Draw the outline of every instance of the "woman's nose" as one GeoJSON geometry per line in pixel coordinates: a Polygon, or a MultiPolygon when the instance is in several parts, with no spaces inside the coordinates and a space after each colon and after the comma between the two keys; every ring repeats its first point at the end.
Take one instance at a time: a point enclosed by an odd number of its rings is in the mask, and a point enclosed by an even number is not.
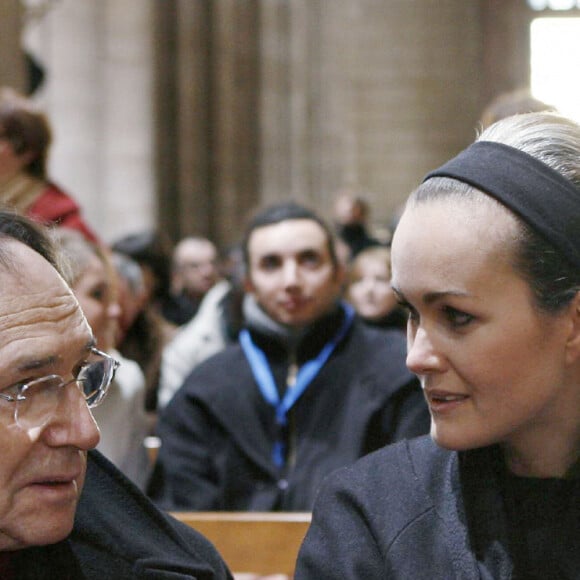
{"type": "Polygon", "coordinates": [[[408,336],[408,343],[406,363],[410,371],[418,375],[424,375],[441,369],[442,358],[440,353],[438,353],[430,337],[424,328],[420,327],[414,331],[410,330],[408,336]]]}

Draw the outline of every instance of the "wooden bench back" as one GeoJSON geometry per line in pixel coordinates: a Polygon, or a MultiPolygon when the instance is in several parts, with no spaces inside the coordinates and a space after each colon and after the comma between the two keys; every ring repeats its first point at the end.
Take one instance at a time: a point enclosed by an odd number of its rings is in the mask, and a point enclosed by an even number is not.
{"type": "Polygon", "coordinates": [[[311,513],[296,513],[292,512],[276,513],[244,512],[172,512],[173,516],[195,529],[212,542],[233,572],[239,573],[274,574],[279,573],[293,575],[298,551],[310,523],[311,513]]]}

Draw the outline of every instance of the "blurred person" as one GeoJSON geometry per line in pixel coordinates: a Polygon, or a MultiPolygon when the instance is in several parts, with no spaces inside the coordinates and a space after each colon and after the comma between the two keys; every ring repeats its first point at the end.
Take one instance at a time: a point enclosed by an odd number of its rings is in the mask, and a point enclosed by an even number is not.
{"type": "Polygon", "coordinates": [[[348,188],[344,188],[337,193],[334,201],[333,210],[333,219],[338,237],[345,244],[349,251],[347,262],[353,259],[362,250],[369,247],[380,245],[380,241],[371,235],[368,230],[368,224],[370,209],[367,201],[356,190],[348,188]]]}
{"type": "Polygon", "coordinates": [[[62,229],[54,232],[56,241],[69,266],[66,278],[95,336],[99,349],[109,354],[121,363],[104,401],[93,413],[101,432],[101,439],[97,448],[140,488],[144,489],[149,476],[149,459],[144,444],[145,437],[149,434],[149,424],[145,411],[145,376],[137,363],[122,356],[115,348],[115,338],[121,311],[117,298],[117,276],[108,253],[103,248],[85,240],[78,232],[62,229]]]}
{"type": "Polygon", "coordinates": [[[83,219],[80,208],[76,201],[48,178],[47,165],[52,137],[50,124],[45,114],[38,110],[30,100],[12,89],[3,86],[0,90],[0,203],[39,222],[77,230],[86,238],[94,242],[98,241],[98,237],[83,219]]]}
{"type": "Polygon", "coordinates": [[[162,506],[169,509],[267,511],[310,511],[320,482],[328,473],[387,443],[428,432],[428,412],[416,379],[404,366],[404,339],[399,332],[373,330],[355,319],[353,309],[341,300],[344,272],[335,251],[332,233],[320,217],[309,209],[293,203],[283,203],[263,209],[249,222],[242,246],[245,263],[244,325],[237,344],[230,345],[195,368],[160,415],[157,431],[162,443],[148,493],[162,506]]]}
{"type": "Polygon", "coordinates": [[[115,340],[115,344],[119,344],[123,339],[126,333],[148,301],[148,297],[145,285],[143,273],[140,267],[133,259],[126,255],[118,252],[110,252],[112,264],[116,271],[117,287],[117,299],[120,309],[115,340]]]}
{"type": "Polygon", "coordinates": [[[99,432],[91,412],[105,397],[117,365],[114,359],[96,348],[96,340],[71,290],[59,272],[61,261],[45,230],[14,212],[0,212],[0,269],[2,273],[0,353],[1,377],[0,400],[0,576],[5,579],[92,579],[193,578],[228,579],[232,577],[212,545],[199,534],[160,511],[116,468],[94,448],[99,443],[99,432]]]}
{"type": "Polygon", "coordinates": [[[431,436],[390,446],[331,476],[319,494],[310,527],[298,558],[296,580],[463,579],[578,579],[580,568],[580,193],[580,125],[551,112],[509,116],[488,127],[470,147],[428,175],[410,197],[392,242],[393,286],[400,302],[409,310],[407,367],[419,377],[431,412],[431,436]]]}
{"type": "Polygon", "coordinates": [[[163,310],[163,314],[166,319],[178,326],[182,326],[195,316],[205,295],[219,280],[218,254],[216,246],[209,239],[191,236],[184,238],[178,242],[173,251],[172,263],[171,293],[173,301],[167,303],[163,310]]]}
{"type": "Polygon", "coordinates": [[[483,130],[497,121],[512,115],[526,113],[547,111],[556,112],[556,108],[534,97],[529,88],[522,87],[517,89],[501,93],[489,102],[482,112],[480,122],[483,130]]]}
{"type": "Polygon", "coordinates": [[[177,334],[163,349],[160,376],[158,399],[158,408],[165,407],[193,369],[212,355],[224,349],[227,345],[237,342],[239,333],[243,326],[244,274],[243,253],[239,244],[235,244],[227,249],[221,261],[222,280],[218,281],[205,295],[194,318],[184,325],[177,334]]]}
{"type": "Polygon", "coordinates": [[[111,247],[114,252],[123,254],[134,260],[141,268],[145,287],[146,301],[161,315],[166,301],[171,298],[171,265],[172,247],[168,238],[159,232],[148,230],[134,233],[123,236],[112,243],[111,247]]]}
{"type": "Polygon", "coordinates": [[[359,316],[367,323],[381,328],[393,328],[406,331],[407,321],[406,313],[398,304],[396,296],[391,288],[391,260],[390,249],[386,247],[370,247],[358,253],[349,267],[346,290],[346,298],[352,305],[359,316]]]}
{"type": "Polygon", "coordinates": [[[112,252],[126,255],[140,266],[144,286],[137,303],[139,307],[128,325],[125,319],[116,347],[123,356],[136,361],[143,371],[146,381],[146,410],[152,413],[156,412],[162,351],[164,347],[176,333],[177,327],[165,319],[162,314],[164,304],[171,299],[170,295],[171,249],[170,244],[164,236],[152,231],[146,231],[121,237],[112,244],[112,252]]]}
{"type": "Polygon", "coordinates": [[[208,292],[202,301],[197,313],[189,322],[182,326],[177,334],[165,345],[162,354],[158,395],[158,410],[166,406],[191,372],[203,361],[222,350],[229,344],[236,342],[241,328],[241,305],[243,288],[234,286],[230,281],[224,279],[215,284],[208,292]]]}

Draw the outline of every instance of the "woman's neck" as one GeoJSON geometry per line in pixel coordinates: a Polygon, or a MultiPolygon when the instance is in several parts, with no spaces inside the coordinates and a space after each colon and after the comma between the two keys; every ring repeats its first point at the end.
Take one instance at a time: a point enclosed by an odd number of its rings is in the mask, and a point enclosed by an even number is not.
{"type": "Polygon", "coordinates": [[[507,468],[515,475],[523,477],[548,478],[557,478],[578,477],[578,470],[580,462],[580,440],[578,436],[569,438],[553,433],[547,433],[538,436],[534,444],[530,444],[529,437],[525,446],[514,442],[507,443],[503,445],[507,468]]]}

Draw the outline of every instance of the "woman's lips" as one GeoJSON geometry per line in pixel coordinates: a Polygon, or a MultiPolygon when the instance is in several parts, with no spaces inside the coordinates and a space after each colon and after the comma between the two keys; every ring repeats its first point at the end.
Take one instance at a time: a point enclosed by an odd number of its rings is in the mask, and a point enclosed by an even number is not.
{"type": "Polygon", "coordinates": [[[446,412],[450,412],[458,407],[470,397],[468,395],[439,391],[427,391],[426,394],[428,403],[431,410],[437,413],[446,412]]]}

